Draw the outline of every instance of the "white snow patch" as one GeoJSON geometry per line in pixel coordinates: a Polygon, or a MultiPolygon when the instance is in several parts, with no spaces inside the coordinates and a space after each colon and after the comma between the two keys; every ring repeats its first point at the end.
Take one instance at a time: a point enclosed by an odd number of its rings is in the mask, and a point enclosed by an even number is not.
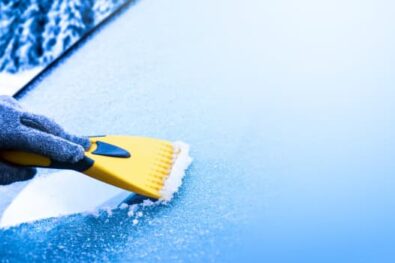
{"type": "Polygon", "coordinates": [[[30,70],[26,70],[18,73],[19,74],[15,74],[4,72],[0,73],[0,94],[3,95],[13,95],[30,81],[43,70],[43,67],[37,67],[35,68],[30,70]]]}
{"type": "Polygon", "coordinates": [[[26,222],[30,222],[42,219],[67,215],[85,212],[91,212],[93,215],[97,209],[105,202],[119,195],[123,190],[118,188],[101,182],[83,174],[71,171],[62,171],[51,174],[34,178],[26,187],[19,192],[10,204],[4,211],[0,220],[0,227],[8,227],[17,225],[26,222]]]}

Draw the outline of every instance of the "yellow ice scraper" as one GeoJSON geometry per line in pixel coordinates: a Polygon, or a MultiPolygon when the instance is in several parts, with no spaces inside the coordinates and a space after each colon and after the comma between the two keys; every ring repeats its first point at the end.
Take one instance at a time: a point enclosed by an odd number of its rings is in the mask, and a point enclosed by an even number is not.
{"type": "Polygon", "coordinates": [[[127,136],[103,136],[103,137],[91,137],[91,146],[85,153],[85,157],[79,162],[72,164],[58,162],[37,154],[18,151],[6,151],[0,152],[0,157],[4,160],[17,165],[75,170],[112,185],[149,197],[161,199],[165,180],[169,176],[176,161],[182,150],[169,141],[143,137],[127,136]]]}

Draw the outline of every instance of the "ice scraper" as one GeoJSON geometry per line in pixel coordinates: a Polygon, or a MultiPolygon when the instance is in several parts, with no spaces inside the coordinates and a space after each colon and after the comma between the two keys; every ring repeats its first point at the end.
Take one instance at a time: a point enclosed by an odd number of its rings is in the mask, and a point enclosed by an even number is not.
{"type": "MultiPolygon", "coordinates": [[[[169,189],[166,189],[166,182],[171,179],[174,173],[178,174],[177,169],[185,169],[189,165],[190,159],[188,155],[188,148],[185,144],[179,143],[173,143],[168,141],[152,138],[132,136],[101,136],[99,137],[91,137],[91,146],[85,153],[85,157],[80,161],[74,164],[58,162],[37,154],[18,151],[4,151],[0,153],[0,157],[4,160],[17,165],[51,168],[76,170],[106,183],[134,192],[141,195],[157,199],[168,199],[169,189]]],[[[169,184],[168,188],[175,188],[169,184]]]]}

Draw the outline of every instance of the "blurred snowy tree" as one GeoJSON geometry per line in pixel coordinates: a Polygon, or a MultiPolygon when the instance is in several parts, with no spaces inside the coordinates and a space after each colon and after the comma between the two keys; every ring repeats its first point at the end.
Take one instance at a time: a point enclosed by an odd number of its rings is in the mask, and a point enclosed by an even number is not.
{"type": "Polygon", "coordinates": [[[0,0],[0,72],[5,71],[10,73],[14,73],[39,66],[46,66],[67,49],[89,30],[95,26],[119,7],[128,0],[45,0],[0,0]]]}

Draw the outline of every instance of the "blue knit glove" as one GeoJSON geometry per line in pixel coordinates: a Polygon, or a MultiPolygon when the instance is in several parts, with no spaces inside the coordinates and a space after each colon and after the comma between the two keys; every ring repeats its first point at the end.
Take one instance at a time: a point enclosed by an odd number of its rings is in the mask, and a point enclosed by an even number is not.
{"type": "MultiPolygon", "coordinates": [[[[65,132],[62,127],[49,118],[24,111],[17,101],[11,97],[5,96],[0,96],[0,150],[8,149],[11,150],[19,150],[37,153],[48,157],[53,160],[72,163],[77,162],[84,157],[84,148],[87,149],[90,145],[89,139],[84,137],[78,137],[65,132]]],[[[3,185],[30,179],[35,175],[36,171],[34,168],[21,167],[8,164],[0,161],[0,184],[3,185]]]]}

